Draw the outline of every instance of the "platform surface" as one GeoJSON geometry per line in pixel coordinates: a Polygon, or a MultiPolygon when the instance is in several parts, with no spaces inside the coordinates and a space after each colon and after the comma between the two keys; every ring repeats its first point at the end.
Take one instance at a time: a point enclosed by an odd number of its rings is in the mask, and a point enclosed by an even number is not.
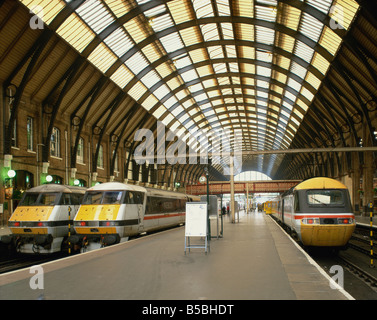
{"type": "Polygon", "coordinates": [[[184,254],[184,226],[147,237],[119,244],[111,247],[69,257],[62,260],[41,265],[43,269],[43,289],[30,289],[30,282],[37,283],[37,273],[33,274],[27,269],[0,275],[0,299],[83,299],[194,300],[202,299],[217,300],[248,300],[255,299],[316,300],[345,300],[353,298],[341,289],[331,289],[329,278],[324,271],[319,270],[314,262],[302,251],[294,243],[271,218],[263,213],[241,214],[239,223],[231,223],[226,216],[224,223],[224,237],[211,240],[209,253],[205,254],[203,249],[194,249],[184,254]]]}

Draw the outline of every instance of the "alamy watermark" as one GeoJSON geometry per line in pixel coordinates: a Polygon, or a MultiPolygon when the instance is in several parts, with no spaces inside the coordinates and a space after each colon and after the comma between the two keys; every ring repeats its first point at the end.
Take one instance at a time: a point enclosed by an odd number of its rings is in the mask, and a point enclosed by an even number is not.
{"type": "Polygon", "coordinates": [[[43,290],[44,288],[44,271],[42,266],[38,265],[35,265],[31,267],[29,273],[34,274],[30,279],[29,284],[30,288],[34,290],[39,289],[43,290]]]}
{"type": "Polygon", "coordinates": [[[338,265],[334,265],[330,268],[329,272],[334,275],[331,277],[330,284],[331,289],[339,289],[339,287],[343,289],[344,289],[344,271],[342,266],[338,265]]]}
{"type": "Polygon", "coordinates": [[[172,165],[177,164],[208,164],[209,158],[211,159],[211,165],[221,165],[224,171],[223,175],[230,175],[232,165],[234,176],[242,171],[242,130],[229,131],[221,130],[203,131],[199,130],[187,132],[180,135],[169,130],[165,126],[162,122],[157,121],[157,126],[156,135],[149,129],[141,129],[137,130],[134,136],[134,141],[141,143],[135,148],[133,156],[137,164],[164,164],[168,163],[172,165]]]}
{"type": "MultiPolygon", "coordinates": [[[[332,5],[329,11],[329,15],[331,16],[329,23],[331,29],[344,29],[343,18],[344,20],[344,15],[343,6],[339,5],[332,5]]],[[[31,8],[29,13],[33,15],[29,22],[30,28],[34,30],[37,29],[44,29],[44,23],[43,21],[44,17],[44,13],[43,6],[36,5],[31,8]]]]}

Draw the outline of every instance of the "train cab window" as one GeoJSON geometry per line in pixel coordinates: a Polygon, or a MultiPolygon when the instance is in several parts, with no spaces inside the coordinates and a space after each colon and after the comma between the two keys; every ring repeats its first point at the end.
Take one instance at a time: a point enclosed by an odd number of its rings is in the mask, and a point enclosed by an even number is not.
{"type": "Polygon", "coordinates": [[[307,193],[307,200],[309,205],[314,206],[326,206],[331,205],[335,206],[344,205],[344,199],[342,190],[308,190],[307,193]]]}
{"type": "Polygon", "coordinates": [[[293,196],[294,196],[294,211],[296,212],[300,212],[299,194],[296,191],[293,196]]]}
{"type": "Polygon", "coordinates": [[[64,194],[63,192],[60,202],[61,205],[71,205],[71,194],[64,194]]]}
{"type": "Polygon", "coordinates": [[[122,195],[122,191],[109,191],[105,192],[103,197],[102,204],[119,204],[121,203],[122,195]]]}
{"type": "Polygon", "coordinates": [[[71,195],[70,193],[70,197],[71,205],[80,205],[82,203],[83,197],[85,195],[81,194],[76,194],[72,193],[71,195]]]}
{"type": "Polygon", "coordinates": [[[102,192],[98,191],[90,191],[85,194],[82,204],[101,204],[102,192]]]}
{"type": "Polygon", "coordinates": [[[41,205],[47,205],[47,206],[56,204],[56,203],[58,199],[58,195],[60,194],[52,193],[42,193],[39,199],[38,198],[38,203],[41,205]]]}
{"type": "Polygon", "coordinates": [[[145,193],[133,191],[127,191],[125,199],[125,203],[128,204],[143,204],[144,194],[145,193]]]}
{"type": "Polygon", "coordinates": [[[37,201],[39,194],[35,193],[25,193],[25,195],[21,201],[19,205],[22,206],[29,206],[34,205],[38,202],[37,201]]]}

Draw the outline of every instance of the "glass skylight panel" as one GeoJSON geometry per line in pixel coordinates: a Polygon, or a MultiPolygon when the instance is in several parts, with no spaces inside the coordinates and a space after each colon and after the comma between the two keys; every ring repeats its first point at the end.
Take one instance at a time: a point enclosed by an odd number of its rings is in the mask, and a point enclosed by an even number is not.
{"type": "Polygon", "coordinates": [[[157,16],[163,14],[161,13],[166,13],[166,6],[163,4],[156,6],[144,12],[144,14],[148,19],[153,18],[157,16]]]}
{"type": "Polygon", "coordinates": [[[323,56],[316,52],[314,55],[312,62],[312,65],[316,68],[324,75],[325,75],[330,65],[329,61],[324,58],[323,56]]]}
{"type": "Polygon", "coordinates": [[[264,88],[268,89],[269,87],[269,82],[260,80],[257,80],[257,87],[264,88]]]}
{"type": "Polygon", "coordinates": [[[160,78],[155,70],[151,70],[151,71],[146,74],[146,75],[141,78],[141,80],[146,87],[150,88],[161,80],[161,78],[160,78]]]}
{"type": "Polygon", "coordinates": [[[209,41],[220,40],[219,34],[218,32],[217,25],[214,23],[211,23],[207,24],[200,25],[204,41],[208,42],[209,41]]]}
{"type": "Polygon", "coordinates": [[[183,55],[174,59],[173,62],[176,68],[179,69],[186,67],[192,64],[191,60],[187,55],[183,55]]]}
{"type": "Polygon", "coordinates": [[[288,86],[292,88],[296,91],[299,92],[301,88],[302,85],[295,80],[291,78],[288,78],[287,85],[288,86]]]}
{"type": "Polygon", "coordinates": [[[164,106],[160,106],[154,113],[153,111],[153,115],[158,119],[166,112],[166,108],[164,106]]]}
{"type": "Polygon", "coordinates": [[[302,87],[301,92],[302,95],[307,98],[309,102],[311,102],[314,96],[314,94],[309,91],[309,90],[304,87],[302,87]]]}
{"type": "Polygon", "coordinates": [[[292,61],[291,68],[291,72],[296,75],[303,79],[304,79],[307,72],[307,69],[303,67],[294,61],[292,61]]]}
{"type": "Polygon", "coordinates": [[[167,127],[169,124],[174,118],[171,114],[168,114],[162,121],[167,127]]]}
{"type": "MultiPolygon", "coordinates": [[[[290,92],[286,90],[284,96],[294,103],[296,99],[296,96],[290,92]]],[[[294,88],[297,92],[298,95],[299,91],[300,90],[296,90],[296,88],[294,88]]],[[[301,86],[300,87],[301,89],[301,86]]]]}
{"type": "Polygon", "coordinates": [[[154,95],[160,100],[162,100],[165,96],[169,94],[170,92],[169,88],[164,84],[165,85],[162,85],[154,91],[153,92],[154,95]]]}
{"type": "Polygon", "coordinates": [[[148,89],[139,81],[128,91],[128,94],[137,101],[148,89]]]}
{"type": "Polygon", "coordinates": [[[215,63],[217,64],[213,64],[214,69],[215,73],[223,73],[227,72],[226,64],[224,63],[215,63]]]}
{"type": "Polygon", "coordinates": [[[272,71],[270,68],[264,67],[257,65],[257,74],[260,75],[268,77],[271,77],[271,73],[272,71]]]}
{"type": "Polygon", "coordinates": [[[225,48],[227,57],[230,58],[237,58],[237,56],[236,47],[232,45],[226,45],[225,48]]]}
{"type": "Polygon", "coordinates": [[[184,46],[178,32],[173,32],[159,39],[164,48],[167,52],[168,53],[170,53],[180,49],[184,48],[184,46]]]}
{"type": "Polygon", "coordinates": [[[198,91],[203,91],[203,87],[201,83],[200,83],[193,85],[189,86],[189,89],[191,93],[194,93],[198,91]]]}
{"type": "Polygon", "coordinates": [[[229,63],[228,66],[229,64],[229,68],[230,72],[233,72],[238,73],[239,72],[238,63],[229,63]]]}
{"type": "Polygon", "coordinates": [[[133,43],[129,38],[122,27],[121,29],[121,27],[117,29],[107,37],[104,41],[113,52],[119,57],[123,56],[125,53],[133,47],[133,43]]]}
{"type": "Polygon", "coordinates": [[[21,2],[31,10],[32,10],[33,14],[36,14],[44,23],[48,24],[52,23],[51,22],[62,9],[64,8],[65,4],[63,1],[59,0],[50,1],[32,0],[21,0],[21,2]]]}
{"type": "Polygon", "coordinates": [[[256,56],[257,60],[266,62],[271,63],[272,61],[272,53],[270,52],[258,50],[256,50],[256,56]]]}
{"type": "Polygon", "coordinates": [[[341,26],[345,29],[348,30],[349,27],[359,7],[359,4],[354,0],[334,0],[333,5],[330,9],[330,11],[329,15],[333,21],[337,26],[341,26]]]}
{"type": "Polygon", "coordinates": [[[329,12],[331,5],[333,0],[307,0],[307,3],[312,6],[326,14],[329,12]]]}
{"type": "Polygon", "coordinates": [[[256,32],[256,41],[262,43],[266,44],[271,45],[274,43],[275,31],[272,29],[260,26],[255,26],[256,32]]]}
{"type": "Polygon", "coordinates": [[[116,61],[116,57],[109,49],[105,44],[101,43],[100,43],[90,55],[89,54],[88,60],[104,73],[105,73],[112,64],[116,61]]]}
{"type": "Polygon", "coordinates": [[[314,49],[313,49],[304,43],[298,40],[297,39],[296,49],[295,47],[294,54],[297,56],[301,58],[307,62],[310,63],[314,53],[314,49]]]}
{"type": "Polygon", "coordinates": [[[255,8],[256,12],[255,15],[257,19],[263,20],[271,22],[275,22],[276,18],[276,8],[275,8],[268,6],[262,6],[256,5],[255,8]]]}
{"type": "Polygon", "coordinates": [[[134,55],[129,58],[126,62],[127,67],[136,75],[145,68],[149,65],[146,59],[140,52],[136,52],[134,55]]]}
{"type": "Polygon", "coordinates": [[[317,90],[319,87],[321,83],[321,81],[315,76],[310,72],[309,71],[306,77],[305,81],[315,88],[317,90]]]}
{"type": "Polygon", "coordinates": [[[212,46],[208,47],[208,52],[211,59],[220,59],[224,58],[224,55],[222,46],[212,46]]]}
{"type": "Polygon", "coordinates": [[[172,114],[176,117],[182,112],[184,111],[184,108],[180,105],[178,106],[172,110],[170,110],[172,114]]]}
{"type": "Polygon", "coordinates": [[[76,11],[88,25],[92,28],[94,32],[98,34],[102,31],[108,26],[115,21],[114,17],[111,14],[99,0],[91,0],[83,3],[76,11]]]}
{"type": "Polygon", "coordinates": [[[192,0],[193,5],[195,13],[198,19],[206,17],[213,17],[214,15],[211,0],[192,0]]]}
{"type": "Polygon", "coordinates": [[[223,37],[226,40],[233,40],[234,38],[233,32],[233,28],[231,23],[222,23],[220,24],[223,37]]]}
{"type": "Polygon", "coordinates": [[[79,52],[81,53],[94,38],[95,36],[94,32],[73,12],[62,24],[58,29],[57,33],[79,52]]]}
{"type": "Polygon", "coordinates": [[[168,13],[161,16],[156,16],[158,17],[151,18],[150,23],[152,27],[155,32],[158,32],[173,26],[174,24],[170,14],[169,15],[168,13]]]}
{"type": "Polygon", "coordinates": [[[112,74],[111,78],[119,87],[124,88],[127,84],[127,83],[133,79],[134,75],[130,72],[126,66],[122,65],[112,74]]]}
{"type": "Polygon", "coordinates": [[[319,39],[323,28],[323,24],[311,15],[306,13],[303,13],[301,20],[301,25],[300,23],[299,31],[310,39],[316,42],[318,42],[319,39]]]}
{"type": "Polygon", "coordinates": [[[193,80],[198,79],[198,76],[195,70],[191,69],[192,70],[189,70],[181,74],[182,79],[187,83],[193,80]]]}
{"type": "Polygon", "coordinates": [[[227,0],[217,0],[216,3],[217,9],[220,16],[230,16],[230,12],[229,1],[227,0]]]}
{"type": "Polygon", "coordinates": [[[266,92],[261,91],[257,91],[257,95],[259,99],[259,97],[267,99],[268,97],[268,93],[266,92]]]}
{"type": "Polygon", "coordinates": [[[200,103],[201,101],[208,100],[208,98],[206,94],[204,93],[200,93],[202,94],[195,95],[194,98],[197,103],[200,103]]]}

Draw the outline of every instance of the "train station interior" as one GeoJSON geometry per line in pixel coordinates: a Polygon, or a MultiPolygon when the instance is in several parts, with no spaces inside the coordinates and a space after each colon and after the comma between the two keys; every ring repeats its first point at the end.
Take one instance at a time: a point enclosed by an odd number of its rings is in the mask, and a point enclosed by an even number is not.
{"type": "MultiPolygon", "coordinates": [[[[0,227],[5,228],[27,189],[47,184],[57,184],[89,188],[108,182],[117,182],[129,185],[200,196],[221,195],[221,207],[229,207],[231,224],[236,224],[238,211],[248,223],[264,226],[277,242],[280,237],[271,222],[247,215],[251,209],[258,213],[256,196],[281,193],[310,178],[325,177],[334,179],[347,186],[354,216],[368,217],[377,200],[377,3],[366,0],[0,0],[0,227]]],[[[293,286],[293,291],[271,297],[266,293],[262,298],[305,299],[311,295],[293,286]]],[[[298,280],[282,259],[282,265],[291,275],[286,282],[298,280]]],[[[283,244],[277,252],[281,259],[290,249],[283,244]]],[[[172,299],[177,292],[172,289],[161,298],[172,299]]],[[[230,298],[220,292],[215,298],[230,298]]],[[[247,299],[259,298],[246,293],[247,299]]],[[[199,298],[188,293],[189,300],[199,298]]],[[[204,261],[193,267],[200,269],[204,261]]],[[[143,299],[142,291],[135,299],[143,299]]],[[[58,293],[54,297],[66,299],[58,293]]],[[[329,294],[330,299],[340,297],[329,294]]]]}

